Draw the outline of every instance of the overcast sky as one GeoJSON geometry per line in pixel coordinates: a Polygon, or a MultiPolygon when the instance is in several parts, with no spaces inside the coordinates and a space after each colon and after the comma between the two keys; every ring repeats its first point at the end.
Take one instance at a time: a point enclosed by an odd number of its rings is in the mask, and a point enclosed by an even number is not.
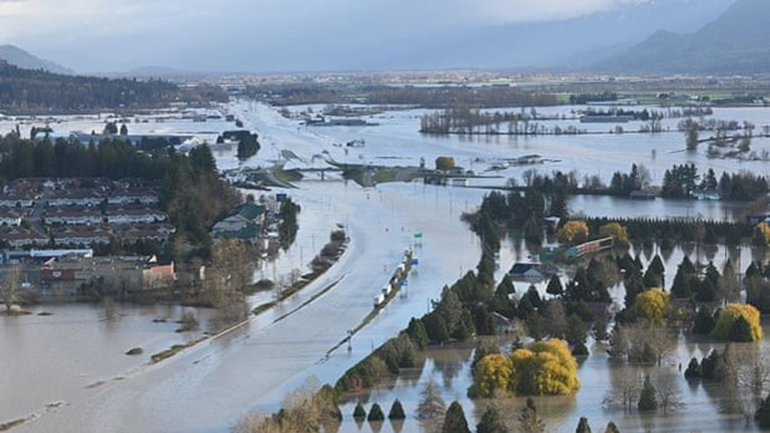
{"type": "Polygon", "coordinates": [[[323,59],[331,58],[344,67],[357,67],[357,62],[345,60],[364,52],[384,49],[383,55],[389,55],[389,48],[416,45],[426,38],[506,24],[565,20],[603,11],[611,11],[653,2],[687,2],[696,0],[0,0],[0,43],[15,44],[36,54],[82,71],[115,71],[150,65],[157,65],[196,70],[252,70],[335,69],[323,59]]]}

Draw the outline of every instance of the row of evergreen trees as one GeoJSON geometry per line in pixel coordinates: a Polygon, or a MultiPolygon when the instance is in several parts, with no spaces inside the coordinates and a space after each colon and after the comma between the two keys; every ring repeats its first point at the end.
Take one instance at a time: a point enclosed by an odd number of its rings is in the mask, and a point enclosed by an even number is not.
{"type": "Polygon", "coordinates": [[[185,101],[209,102],[226,102],[228,98],[226,93],[216,86],[201,86],[197,89],[181,89],[176,85],[167,81],[155,80],[141,81],[134,79],[111,79],[94,77],[59,75],[40,70],[21,69],[0,59],[0,110],[19,113],[70,112],[89,112],[102,109],[143,108],[162,107],[172,102],[185,101]]]}

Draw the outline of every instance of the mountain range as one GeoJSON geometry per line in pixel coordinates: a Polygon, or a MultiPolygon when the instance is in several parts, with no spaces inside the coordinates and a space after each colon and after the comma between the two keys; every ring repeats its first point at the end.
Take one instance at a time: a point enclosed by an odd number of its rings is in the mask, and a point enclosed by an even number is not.
{"type": "Polygon", "coordinates": [[[592,68],[598,70],[617,73],[679,73],[702,74],[766,74],[770,69],[770,28],[767,24],[767,20],[770,16],[770,0],[738,0],[715,20],[705,25],[694,33],[682,34],[659,30],[645,41],[615,56],[595,64],[592,68]]]}
{"type": "Polygon", "coordinates": [[[70,69],[48,60],[41,59],[14,45],[0,45],[0,60],[4,60],[10,64],[24,69],[41,70],[57,74],[74,74],[74,71],[70,69]]]}
{"type": "MultiPolygon", "coordinates": [[[[220,48],[221,40],[191,41],[186,48],[172,49],[167,53],[145,51],[124,59],[152,64],[157,57],[163,57],[162,66],[142,67],[125,66],[105,69],[112,57],[100,57],[108,63],[83,62],[83,54],[109,51],[85,44],[57,51],[48,44],[39,52],[68,64],[77,65],[79,71],[116,71],[99,75],[145,77],[168,77],[199,76],[201,71],[289,71],[435,69],[465,68],[599,72],[617,74],[660,74],[687,73],[703,75],[757,74],[770,71],[770,28],[765,22],[770,15],[770,0],[648,0],[624,2],[616,8],[566,20],[507,24],[476,28],[466,27],[427,33],[418,39],[391,34],[359,33],[360,39],[346,37],[347,42],[328,40],[321,48],[305,44],[282,45],[278,42],[257,48],[247,44],[225,44],[229,49],[220,48]]],[[[51,61],[41,59],[13,45],[2,45],[0,49],[0,59],[25,69],[40,69],[61,74],[73,74],[72,70],[51,61]]]]}

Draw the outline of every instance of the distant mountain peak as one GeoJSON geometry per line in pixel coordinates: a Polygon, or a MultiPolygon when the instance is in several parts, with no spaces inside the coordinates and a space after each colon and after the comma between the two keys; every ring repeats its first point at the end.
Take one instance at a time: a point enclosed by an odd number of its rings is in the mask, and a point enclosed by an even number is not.
{"type": "Polygon", "coordinates": [[[770,16],[770,0],[736,0],[723,14],[694,33],[690,34],[679,34],[663,31],[656,32],[645,41],[620,54],[599,63],[593,69],[617,73],[682,73],[705,74],[746,74],[767,73],[770,69],[770,28],[766,24],[767,17],[770,16]]]}
{"type": "Polygon", "coordinates": [[[48,60],[41,59],[14,45],[0,45],[0,59],[4,60],[10,64],[23,69],[44,70],[52,73],[72,75],[75,71],[48,60]]]}

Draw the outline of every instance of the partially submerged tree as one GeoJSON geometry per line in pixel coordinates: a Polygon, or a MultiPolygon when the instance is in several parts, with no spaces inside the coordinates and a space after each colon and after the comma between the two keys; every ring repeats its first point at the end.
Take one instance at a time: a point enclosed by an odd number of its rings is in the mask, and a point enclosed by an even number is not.
{"type": "Polygon", "coordinates": [[[641,411],[654,411],[657,409],[658,405],[656,394],[656,390],[652,383],[649,375],[645,377],[644,384],[641,391],[637,407],[641,411]]]}
{"type": "Polygon", "coordinates": [[[396,399],[390,409],[388,416],[388,420],[404,420],[406,417],[404,409],[402,404],[400,400],[396,399]]]}
{"type": "Polygon", "coordinates": [[[2,291],[3,301],[7,313],[11,312],[14,305],[19,302],[21,294],[21,287],[23,275],[22,268],[17,265],[11,267],[8,271],[5,282],[2,286],[2,291]]]}
{"type": "Polygon", "coordinates": [[[581,417],[577,428],[575,433],[591,433],[592,431],[589,424],[588,419],[584,417],[581,417]]]}
{"type": "Polygon", "coordinates": [[[445,416],[443,425],[441,431],[443,433],[470,433],[467,421],[462,406],[455,400],[449,407],[445,416]]]}
{"type": "Polygon", "coordinates": [[[542,419],[538,416],[536,407],[532,398],[528,398],[525,406],[518,418],[519,430],[523,433],[545,433],[545,424],[542,419]]]}
{"type": "Polygon", "coordinates": [[[477,426],[477,433],[507,433],[511,430],[507,426],[500,413],[500,410],[494,405],[490,405],[485,411],[482,416],[481,420],[477,426]]]}
{"type": "Polygon", "coordinates": [[[444,401],[441,397],[435,382],[431,379],[426,385],[422,393],[422,399],[419,404],[417,414],[419,419],[434,420],[443,417],[446,410],[446,407],[444,401]]]}

